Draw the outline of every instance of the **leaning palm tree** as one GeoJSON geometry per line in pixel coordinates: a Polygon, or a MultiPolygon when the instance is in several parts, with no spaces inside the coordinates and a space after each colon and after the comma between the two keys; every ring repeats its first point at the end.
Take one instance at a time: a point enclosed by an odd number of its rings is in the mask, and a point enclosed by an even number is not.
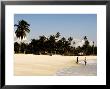
{"type": "Polygon", "coordinates": [[[17,26],[15,33],[17,38],[21,39],[21,40],[26,37],[26,33],[29,33],[30,31],[29,26],[31,25],[29,24],[24,20],[21,20],[17,22],[19,23],[14,25],[16,28],[17,26]]]}
{"type": "MultiPolygon", "coordinates": [[[[18,37],[21,41],[22,44],[22,39],[26,37],[26,33],[29,33],[30,31],[29,26],[31,25],[29,24],[24,20],[22,20],[18,21],[18,24],[13,25],[16,27],[17,27],[15,32],[17,39],[18,37]]],[[[20,44],[20,46],[21,46],[21,45],[20,44]]]]}

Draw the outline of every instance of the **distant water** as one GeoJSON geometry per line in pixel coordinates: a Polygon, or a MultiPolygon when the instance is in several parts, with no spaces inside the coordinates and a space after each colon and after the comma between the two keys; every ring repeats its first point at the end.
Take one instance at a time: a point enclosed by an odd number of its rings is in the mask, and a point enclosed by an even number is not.
{"type": "Polygon", "coordinates": [[[78,66],[79,65],[81,66],[73,67],[65,68],[61,70],[59,70],[56,74],[56,76],[96,76],[97,74],[97,61],[95,60],[88,60],[87,63],[86,67],[84,64],[84,61],[79,62],[78,66]]]}

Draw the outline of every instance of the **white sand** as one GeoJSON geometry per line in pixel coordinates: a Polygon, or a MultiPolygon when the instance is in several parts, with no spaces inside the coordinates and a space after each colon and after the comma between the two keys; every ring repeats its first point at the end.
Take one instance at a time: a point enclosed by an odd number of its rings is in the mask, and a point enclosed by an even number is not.
{"type": "MultiPolygon", "coordinates": [[[[84,67],[83,61],[85,58],[85,56],[79,56],[79,58],[80,64],[76,64],[76,57],[78,56],[67,56],[55,55],[51,56],[45,55],[41,55],[25,54],[15,54],[14,57],[14,75],[17,76],[44,76],[65,75],[65,71],[66,72],[65,70],[64,73],[61,73],[60,71],[68,68],[77,68],[77,70],[79,69],[80,71],[78,72],[82,72],[81,71],[80,69],[84,67]]],[[[91,59],[92,60],[96,61],[97,57],[95,56],[86,56],[87,60],[88,63],[87,64],[88,67],[88,64],[92,64],[93,63],[89,63],[91,59]]],[[[72,69],[71,71],[70,69],[70,73],[72,70],[72,73],[68,75],[73,75],[74,75],[75,71],[74,69],[72,69]]],[[[88,69],[85,73],[85,75],[89,75],[86,73],[88,73],[87,71],[91,72],[88,69]]],[[[97,70],[93,68],[95,68],[96,67],[92,67],[94,71],[93,72],[97,70]]],[[[78,73],[81,74],[83,73],[78,73]]],[[[93,64],[92,66],[94,66],[93,64]]],[[[68,73],[68,70],[67,71],[68,73]]],[[[83,74],[84,76],[84,73],[83,74]]],[[[67,75],[69,74],[66,74],[67,75]]]]}

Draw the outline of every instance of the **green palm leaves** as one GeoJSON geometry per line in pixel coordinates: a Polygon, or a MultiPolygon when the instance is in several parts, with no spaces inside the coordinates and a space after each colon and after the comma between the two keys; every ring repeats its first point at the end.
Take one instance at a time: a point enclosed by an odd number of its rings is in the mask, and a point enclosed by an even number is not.
{"type": "Polygon", "coordinates": [[[14,25],[16,28],[17,26],[15,33],[17,38],[20,38],[22,40],[25,36],[26,38],[26,33],[29,33],[30,31],[29,26],[31,25],[29,24],[24,20],[21,20],[17,22],[19,23],[14,25]]]}

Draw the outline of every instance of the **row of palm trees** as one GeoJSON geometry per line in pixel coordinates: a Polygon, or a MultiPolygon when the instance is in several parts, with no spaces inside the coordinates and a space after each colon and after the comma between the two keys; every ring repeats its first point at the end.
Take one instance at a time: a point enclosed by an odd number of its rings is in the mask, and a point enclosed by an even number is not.
{"type": "MultiPolygon", "coordinates": [[[[15,42],[14,45],[14,49],[15,53],[21,53],[30,54],[34,54],[41,55],[39,54],[48,55],[52,55],[56,54],[63,55],[97,55],[97,48],[98,47],[94,46],[94,41],[92,46],[90,45],[88,40],[86,35],[85,37],[84,35],[84,38],[83,38],[85,42],[82,47],[78,46],[79,47],[75,47],[73,46],[77,43],[73,42],[73,38],[71,37],[70,36],[67,40],[65,37],[60,37],[61,35],[58,31],[55,35],[51,35],[48,37],[47,37],[43,35],[44,36],[39,36],[39,38],[37,39],[32,39],[30,43],[26,43],[22,42],[21,43],[15,42]]],[[[17,25],[16,23],[15,25],[16,29],[15,33],[17,38],[20,38],[22,40],[25,36],[26,38],[26,33],[29,33],[30,31],[29,26],[31,25],[29,24],[25,21],[24,20],[20,20],[17,25]]]]}

